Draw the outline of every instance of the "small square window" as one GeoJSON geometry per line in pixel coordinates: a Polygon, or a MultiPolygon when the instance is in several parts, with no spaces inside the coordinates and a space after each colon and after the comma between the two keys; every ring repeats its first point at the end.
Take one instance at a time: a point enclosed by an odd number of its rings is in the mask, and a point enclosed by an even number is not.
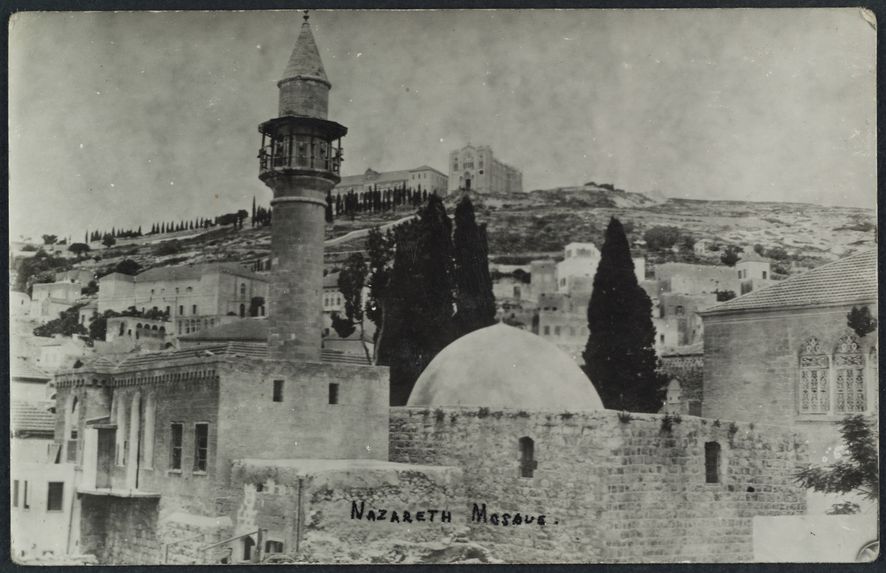
{"type": "Polygon", "coordinates": [[[273,380],[273,396],[272,398],[274,402],[283,402],[284,380],[273,380]]]}
{"type": "Polygon", "coordinates": [[[339,403],[339,383],[329,383],[329,404],[334,405],[339,403]]]}
{"type": "Polygon", "coordinates": [[[63,511],[63,504],[64,482],[49,482],[48,485],[47,511],[63,511]]]}

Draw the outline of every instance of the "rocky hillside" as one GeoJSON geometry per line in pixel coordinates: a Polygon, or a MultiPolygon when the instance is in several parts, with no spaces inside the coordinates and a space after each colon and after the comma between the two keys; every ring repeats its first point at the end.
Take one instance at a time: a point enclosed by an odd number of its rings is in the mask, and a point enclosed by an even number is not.
{"type": "MultiPolygon", "coordinates": [[[[582,186],[539,190],[525,193],[472,195],[478,219],[487,224],[491,258],[499,262],[522,263],[541,256],[561,256],[563,245],[575,241],[591,241],[600,244],[609,217],[616,216],[625,224],[636,250],[641,250],[644,231],[656,226],[674,226],[698,240],[706,239],[751,250],[755,244],[784,248],[795,265],[810,267],[875,245],[876,217],[874,210],[792,203],[717,201],[654,198],[594,184],[582,186]]],[[[240,261],[248,264],[268,257],[270,242],[270,227],[251,228],[247,223],[242,230],[224,227],[203,232],[193,231],[170,235],[150,236],[124,241],[113,247],[93,250],[92,258],[76,265],[93,266],[98,274],[106,273],[124,258],[134,259],[144,268],[205,261],[240,261]]],[[[327,260],[332,265],[363,245],[361,229],[393,222],[411,215],[411,210],[405,207],[395,212],[360,216],[353,221],[341,218],[327,228],[327,260]]],[[[651,262],[676,258],[711,262],[719,260],[719,252],[700,255],[650,253],[651,262]]],[[[445,200],[451,214],[457,197],[450,197],[445,200]]]]}

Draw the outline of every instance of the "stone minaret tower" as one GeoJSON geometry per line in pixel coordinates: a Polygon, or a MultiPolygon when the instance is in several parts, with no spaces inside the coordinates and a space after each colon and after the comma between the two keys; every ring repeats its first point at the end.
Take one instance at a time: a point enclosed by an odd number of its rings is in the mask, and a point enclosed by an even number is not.
{"type": "Polygon", "coordinates": [[[306,14],[294,49],[282,78],[279,82],[279,116],[258,126],[262,137],[259,178],[273,190],[272,210],[271,268],[268,347],[270,358],[319,361],[321,348],[323,259],[326,195],[340,180],[341,138],[348,132],[344,126],[327,120],[328,95],[331,85],[326,76],[306,14]]]}

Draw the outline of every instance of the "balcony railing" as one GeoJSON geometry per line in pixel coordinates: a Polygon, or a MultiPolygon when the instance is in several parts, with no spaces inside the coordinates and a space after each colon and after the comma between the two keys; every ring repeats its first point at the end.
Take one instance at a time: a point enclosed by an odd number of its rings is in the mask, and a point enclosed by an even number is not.
{"type": "Polygon", "coordinates": [[[314,142],[310,144],[298,142],[294,145],[290,145],[288,140],[281,141],[262,147],[259,152],[260,168],[261,172],[278,169],[308,169],[325,171],[339,174],[342,160],[342,151],[341,147],[336,148],[324,141],[314,138],[314,142]]]}

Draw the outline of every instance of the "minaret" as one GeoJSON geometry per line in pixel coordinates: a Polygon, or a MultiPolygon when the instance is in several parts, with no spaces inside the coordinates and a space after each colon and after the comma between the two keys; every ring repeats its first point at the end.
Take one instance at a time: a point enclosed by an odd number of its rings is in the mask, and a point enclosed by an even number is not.
{"type": "Polygon", "coordinates": [[[348,131],[344,126],[327,120],[328,95],[331,85],[326,76],[308,20],[307,11],[296,44],[282,78],[279,82],[279,116],[258,126],[262,137],[259,178],[273,190],[272,209],[271,267],[268,348],[270,358],[319,361],[321,348],[323,255],[326,195],[340,180],[341,139],[348,131]]]}

